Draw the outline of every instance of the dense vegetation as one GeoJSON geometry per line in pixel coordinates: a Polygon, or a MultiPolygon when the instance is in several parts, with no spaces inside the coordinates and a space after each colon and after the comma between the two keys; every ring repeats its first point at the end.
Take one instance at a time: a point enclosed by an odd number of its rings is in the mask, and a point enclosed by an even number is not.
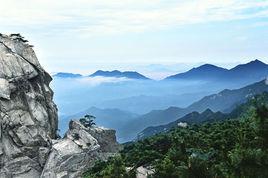
{"type": "Polygon", "coordinates": [[[154,172],[150,177],[159,178],[196,178],[203,178],[242,177],[264,178],[268,176],[268,116],[267,93],[259,96],[245,104],[237,110],[238,114],[243,109],[244,113],[236,119],[228,119],[224,121],[211,123],[207,123],[200,125],[192,125],[185,128],[175,128],[166,133],[156,135],[143,140],[132,143],[126,144],[124,148],[117,157],[111,158],[106,162],[99,162],[85,174],[85,177],[96,178],[128,178],[135,177],[135,169],[141,166],[150,167],[154,172]]]}

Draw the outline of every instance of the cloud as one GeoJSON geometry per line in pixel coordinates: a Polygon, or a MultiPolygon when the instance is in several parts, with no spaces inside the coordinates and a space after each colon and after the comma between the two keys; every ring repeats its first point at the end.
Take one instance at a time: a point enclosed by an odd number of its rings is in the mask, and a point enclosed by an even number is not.
{"type": "Polygon", "coordinates": [[[245,0],[223,0],[219,1],[213,0],[186,0],[182,1],[166,0],[115,0],[111,1],[105,0],[51,0],[0,0],[0,22],[2,27],[11,28],[31,28],[36,31],[46,33],[48,29],[54,32],[59,32],[63,34],[68,34],[77,33],[86,36],[91,36],[107,34],[108,35],[115,34],[134,33],[171,28],[184,25],[222,21],[237,20],[264,17],[268,17],[268,1],[245,0]]]}
{"type": "Polygon", "coordinates": [[[83,84],[91,86],[96,86],[107,83],[118,83],[127,81],[131,81],[132,80],[127,78],[121,77],[123,78],[107,77],[86,77],[78,79],[73,79],[82,84],[83,84]]]}
{"type": "Polygon", "coordinates": [[[250,26],[254,28],[259,27],[267,27],[268,26],[268,22],[266,21],[259,21],[261,22],[257,22],[250,26]]]}

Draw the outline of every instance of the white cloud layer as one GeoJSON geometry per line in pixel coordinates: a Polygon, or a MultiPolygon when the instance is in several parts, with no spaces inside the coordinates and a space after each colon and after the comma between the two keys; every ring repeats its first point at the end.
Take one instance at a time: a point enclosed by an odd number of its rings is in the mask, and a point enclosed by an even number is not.
{"type": "Polygon", "coordinates": [[[122,78],[108,77],[102,77],[96,76],[98,77],[85,77],[77,79],[66,79],[68,80],[72,80],[76,82],[80,82],[78,83],[83,84],[87,86],[96,86],[107,83],[118,83],[123,82],[130,81],[132,80],[127,78],[121,77],[122,78]]]}
{"type": "Polygon", "coordinates": [[[245,19],[255,18],[268,17],[268,0],[188,0],[122,0],[56,0],[0,0],[0,18],[1,30],[5,28],[9,29],[32,28],[32,30],[43,33],[47,33],[46,29],[50,29],[50,32],[58,32],[64,34],[71,34],[76,32],[85,36],[92,36],[100,34],[119,34],[131,32],[143,32],[149,30],[157,30],[191,24],[245,19]]]}

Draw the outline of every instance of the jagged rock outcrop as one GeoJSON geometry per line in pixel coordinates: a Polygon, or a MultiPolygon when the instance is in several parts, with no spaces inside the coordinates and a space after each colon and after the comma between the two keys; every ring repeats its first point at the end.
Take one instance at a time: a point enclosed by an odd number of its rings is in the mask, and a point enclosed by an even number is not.
{"type": "Polygon", "coordinates": [[[78,177],[89,167],[93,165],[95,160],[100,159],[106,159],[111,153],[115,153],[119,148],[115,138],[115,131],[107,129],[95,127],[88,129],[79,123],[74,121],[70,123],[70,129],[63,139],[59,139],[57,135],[58,123],[57,108],[53,101],[53,93],[49,86],[52,79],[48,73],[41,67],[33,50],[31,45],[18,34],[8,35],[10,36],[0,34],[0,178],[36,178],[40,177],[49,178],[59,178],[78,177]]]}
{"type": "Polygon", "coordinates": [[[65,135],[63,139],[56,141],[52,149],[42,174],[41,178],[64,178],[62,177],[75,178],[80,177],[88,168],[92,166],[96,160],[104,160],[111,156],[119,150],[119,145],[116,141],[115,135],[115,131],[109,129],[97,127],[93,127],[87,128],[77,121],[71,121],[69,125],[69,130],[65,135]]]}
{"type": "Polygon", "coordinates": [[[43,160],[40,156],[44,149],[51,147],[51,139],[57,138],[56,134],[58,121],[57,116],[57,110],[56,105],[52,102],[53,93],[49,86],[49,84],[52,79],[44,70],[39,63],[31,46],[25,43],[26,41],[19,35],[14,35],[8,36],[4,35],[0,35],[0,177],[38,177],[42,169],[43,160]]]}

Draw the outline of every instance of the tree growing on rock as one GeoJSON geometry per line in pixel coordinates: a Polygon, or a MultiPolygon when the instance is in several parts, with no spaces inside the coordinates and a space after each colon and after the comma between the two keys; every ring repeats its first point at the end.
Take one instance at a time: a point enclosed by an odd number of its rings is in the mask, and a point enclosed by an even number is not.
{"type": "Polygon", "coordinates": [[[93,126],[94,125],[96,125],[94,121],[96,118],[95,116],[89,115],[88,114],[86,115],[82,118],[79,119],[80,123],[86,127],[87,128],[89,128],[93,126]]]}

